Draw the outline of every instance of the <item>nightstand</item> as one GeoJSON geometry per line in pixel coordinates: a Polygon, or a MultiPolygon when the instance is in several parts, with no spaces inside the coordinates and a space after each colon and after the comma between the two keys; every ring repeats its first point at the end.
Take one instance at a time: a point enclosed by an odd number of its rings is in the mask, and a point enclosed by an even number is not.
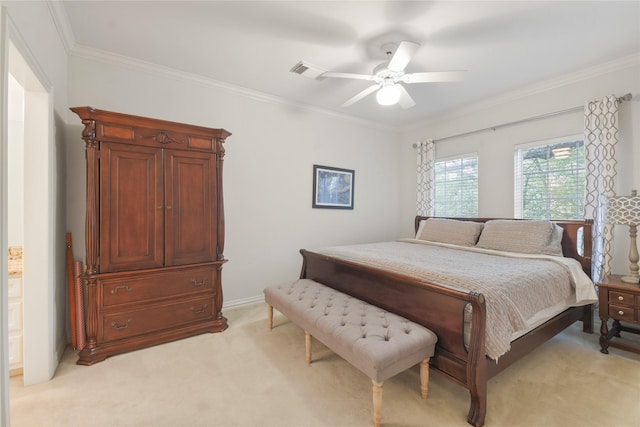
{"type": "Polygon", "coordinates": [[[626,341],[621,336],[621,332],[628,332],[640,334],[640,329],[626,325],[622,325],[620,322],[640,324],[640,285],[627,283],[621,281],[622,276],[616,275],[611,275],[601,283],[598,283],[599,291],[599,316],[601,320],[600,337],[601,352],[607,355],[609,346],[618,348],[640,354],[640,345],[626,341]],[[608,320],[613,319],[612,329],[608,329],[608,320]],[[615,337],[621,339],[611,341],[615,337]]]}

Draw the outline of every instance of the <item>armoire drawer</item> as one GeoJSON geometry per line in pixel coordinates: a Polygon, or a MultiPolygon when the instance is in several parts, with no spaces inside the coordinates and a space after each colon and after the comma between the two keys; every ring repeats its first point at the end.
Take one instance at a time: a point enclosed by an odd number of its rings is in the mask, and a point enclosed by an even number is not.
{"type": "Polygon", "coordinates": [[[200,321],[213,317],[213,297],[204,297],[181,302],[173,304],[156,305],[142,309],[125,312],[103,315],[103,341],[106,342],[167,329],[192,322],[200,321]]]}
{"type": "Polygon", "coordinates": [[[158,299],[177,296],[183,297],[190,294],[214,289],[214,272],[211,267],[197,268],[169,272],[133,274],[111,278],[99,278],[98,283],[102,292],[102,299],[104,307],[141,302],[158,299]]]}

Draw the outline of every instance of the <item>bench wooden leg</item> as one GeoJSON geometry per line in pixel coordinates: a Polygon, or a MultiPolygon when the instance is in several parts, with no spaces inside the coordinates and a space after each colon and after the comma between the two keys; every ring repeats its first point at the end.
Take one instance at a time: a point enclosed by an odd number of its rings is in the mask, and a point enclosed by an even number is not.
{"type": "Polygon", "coordinates": [[[311,336],[306,330],[305,333],[305,351],[306,361],[309,366],[311,365],[312,358],[311,351],[311,336]]]}
{"type": "Polygon", "coordinates": [[[429,369],[429,364],[430,358],[428,358],[421,361],[420,366],[420,373],[421,393],[421,397],[426,400],[428,393],[429,369]]]}
{"type": "Polygon", "coordinates": [[[374,427],[379,427],[381,424],[381,414],[382,400],[383,382],[378,383],[372,379],[373,388],[372,386],[373,392],[373,417],[374,427]]]}
{"type": "Polygon", "coordinates": [[[267,304],[267,315],[269,330],[272,330],[273,326],[273,306],[269,304],[267,304]]]}

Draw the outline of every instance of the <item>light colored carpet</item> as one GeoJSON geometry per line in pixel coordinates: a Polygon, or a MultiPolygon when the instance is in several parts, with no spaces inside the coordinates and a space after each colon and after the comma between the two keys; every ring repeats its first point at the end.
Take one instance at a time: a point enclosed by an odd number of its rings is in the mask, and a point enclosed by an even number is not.
{"type": "MultiPolygon", "coordinates": [[[[266,321],[266,304],[254,304],[225,310],[230,326],[227,331],[217,334],[206,334],[114,357],[91,367],[75,365],[76,355],[71,349],[67,351],[52,381],[24,388],[20,377],[11,379],[11,423],[12,427],[139,426],[168,427],[191,426],[372,426],[371,380],[315,340],[313,343],[314,363],[308,368],[304,357],[304,332],[276,311],[273,330],[269,332],[266,321]]],[[[583,334],[577,323],[490,381],[486,426],[563,426],[638,426],[640,418],[640,356],[613,348],[608,356],[599,353],[598,334],[583,334]]],[[[418,367],[414,367],[384,382],[382,421],[384,426],[465,426],[470,397],[466,390],[432,371],[428,400],[420,399],[418,367]]]]}

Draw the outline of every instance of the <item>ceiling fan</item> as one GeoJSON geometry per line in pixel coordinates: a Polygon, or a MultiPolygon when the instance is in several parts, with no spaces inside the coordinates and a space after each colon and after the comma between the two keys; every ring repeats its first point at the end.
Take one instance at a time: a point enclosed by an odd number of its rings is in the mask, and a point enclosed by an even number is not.
{"type": "Polygon", "coordinates": [[[407,84],[437,82],[458,81],[463,78],[465,71],[449,71],[406,73],[404,71],[410,60],[420,46],[417,42],[403,41],[397,45],[393,43],[384,45],[383,48],[390,60],[379,65],[373,70],[373,74],[363,74],[332,72],[324,72],[320,77],[329,78],[339,78],[369,80],[375,83],[343,103],[342,107],[350,106],[376,91],[377,102],[381,105],[393,105],[397,103],[404,109],[415,106],[414,101],[401,83],[407,84]]]}

